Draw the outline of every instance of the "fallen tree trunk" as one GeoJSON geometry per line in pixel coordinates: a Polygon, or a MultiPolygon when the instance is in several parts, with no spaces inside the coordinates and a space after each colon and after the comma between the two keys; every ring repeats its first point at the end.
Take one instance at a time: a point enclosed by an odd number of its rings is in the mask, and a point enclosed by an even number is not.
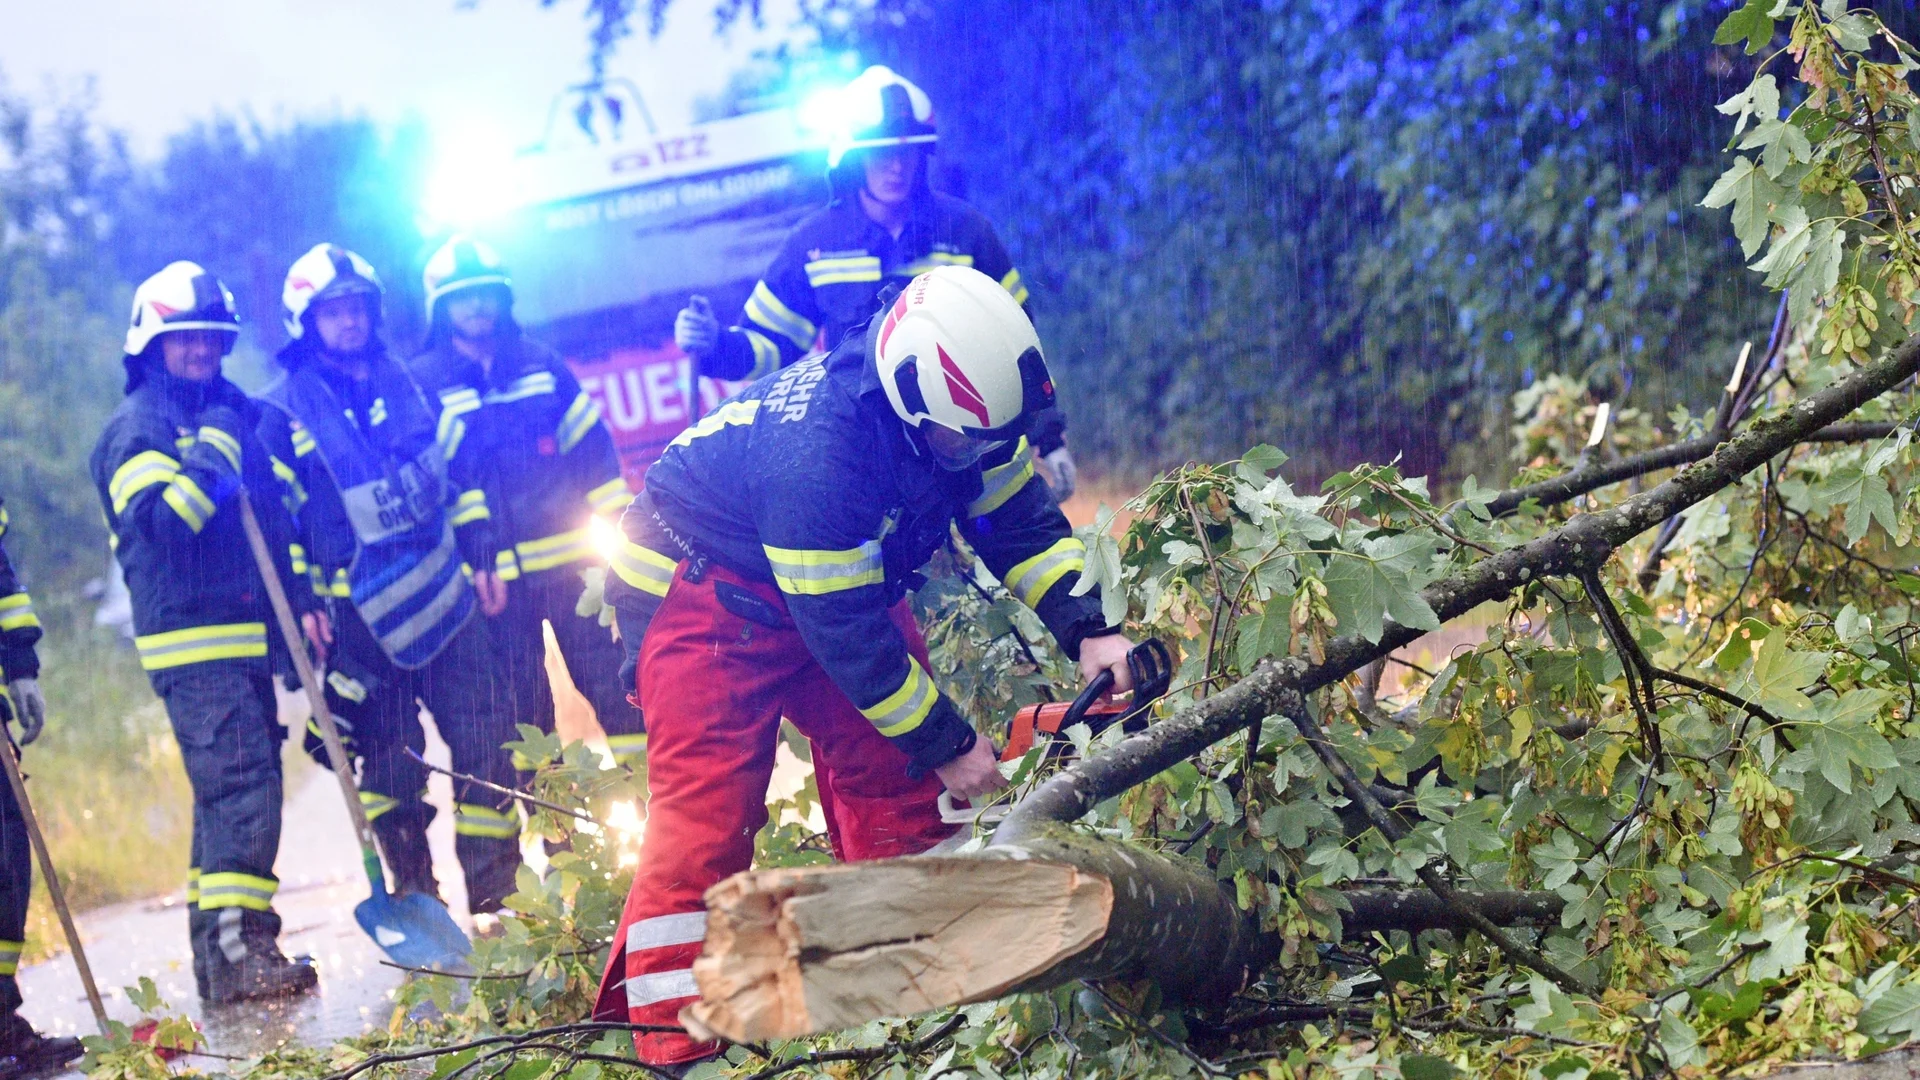
{"type": "MultiPolygon", "coordinates": [[[[910,858],[830,867],[753,871],[732,877],[709,892],[706,945],[693,970],[703,998],[682,1014],[690,1028],[740,1041],[782,1039],[858,1025],[879,1016],[904,1015],[1124,973],[1154,980],[1171,999],[1193,1002],[1224,1001],[1271,959],[1278,943],[1240,913],[1203,864],[1099,839],[1065,825],[1047,822],[1021,844],[1003,843],[969,856],[910,858]],[[1222,956],[1236,958],[1237,968],[1219,967],[1222,956]]],[[[1344,936],[1359,940],[1376,931],[1462,928],[1460,916],[1426,892],[1376,887],[1345,893],[1344,936]]],[[[1565,905],[1554,893],[1470,893],[1471,900],[1488,918],[1506,925],[1552,923],[1565,905]]]]}
{"type": "MultiPolygon", "coordinates": [[[[1262,659],[1241,681],[1049,779],[1012,811],[983,853],[959,859],[924,859],[742,874],[709,890],[709,936],[694,973],[703,997],[682,1014],[691,1027],[739,1040],[800,1034],[1086,979],[1153,979],[1169,1001],[1204,1001],[1236,990],[1273,955],[1274,942],[1262,935],[1203,865],[1068,829],[1094,806],[1276,713],[1288,714],[1325,761],[1330,752],[1304,708],[1305,697],[1412,642],[1422,631],[1388,621],[1379,640],[1343,637],[1330,642],[1319,665],[1298,658],[1262,659]],[[1106,883],[1106,916],[1095,919],[1100,891],[1087,877],[1106,883]],[[1036,890],[1057,894],[1034,909],[1036,890]],[[974,874],[991,886],[960,888],[974,874]]],[[[1920,371],[1920,339],[1911,339],[1892,353],[1721,443],[1665,482],[1608,510],[1580,515],[1540,538],[1497,553],[1425,588],[1422,596],[1443,623],[1547,576],[1587,576],[1633,537],[1733,484],[1766,461],[1808,439],[1862,435],[1859,429],[1822,430],[1920,371]]],[[[1487,899],[1459,892],[1432,876],[1433,895],[1403,912],[1429,924],[1479,929],[1519,963],[1570,984],[1530,948],[1505,939],[1487,899]]],[[[1506,902],[1517,922],[1549,917],[1555,901],[1527,893],[1506,902]]],[[[1328,763],[1349,794],[1378,822],[1378,804],[1351,775],[1328,763]]]]}

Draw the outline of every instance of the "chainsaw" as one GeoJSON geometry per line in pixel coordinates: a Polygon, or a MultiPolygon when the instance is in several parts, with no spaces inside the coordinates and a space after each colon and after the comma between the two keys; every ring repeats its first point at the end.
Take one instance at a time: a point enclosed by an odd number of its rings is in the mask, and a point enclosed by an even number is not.
{"type": "MultiPolygon", "coordinates": [[[[1015,713],[1007,742],[999,757],[1002,762],[1016,761],[1030,751],[1041,736],[1048,738],[1044,761],[1051,762],[1062,759],[1073,751],[1073,742],[1054,737],[1078,724],[1085,724],[1094,737],[1118,723],[1127,734],[1145,729],[1149,722],[1150,705],[1168,692],[1174,668],[1168,646],[1152,637],[1134,646],[1125,657],[1133,688],[1129,700],[1122,702],[1108,697],[1114,682],[1112,670],[1102,670],[1072,702],[1049,701],[1024,706],[1015,713]]],[[[954,825],[982,820],[983,812],[995,821],[1011,808],[1003,806],[985,810],[956,808],[950,793],[942,792],[938,801],[943,820],[954,825]]]]}

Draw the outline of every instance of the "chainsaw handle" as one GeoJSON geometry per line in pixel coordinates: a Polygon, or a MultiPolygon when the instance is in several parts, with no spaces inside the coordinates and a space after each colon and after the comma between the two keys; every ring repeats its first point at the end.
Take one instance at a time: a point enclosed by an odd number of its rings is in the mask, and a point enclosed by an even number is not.
{"type": "MultiPolygon", "coordinates": [[[[1166,693],[1170,685],[1172,669],[1171,655],[1166,645],[1156,638],[1147,638],[1128,651],[1126,659],[1133,686],[1133,695],[1130,712],[1137,712],[1166,693]]],[[[1099,699],[1110,691],[1115,681],[1111,669],[1103,669],[1071,703],[1059,726],[1061,732],[1085,720],[1085,714],[1099,699]]]]}

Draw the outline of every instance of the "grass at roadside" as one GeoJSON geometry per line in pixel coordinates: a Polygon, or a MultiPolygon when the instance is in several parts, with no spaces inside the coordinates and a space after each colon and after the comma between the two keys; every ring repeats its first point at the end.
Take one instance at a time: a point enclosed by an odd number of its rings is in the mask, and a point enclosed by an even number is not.
{"type": "MultiPolygon", "coordinates": [[[[182,889],[190,844],[191,794],[166,717],[131,649],[59,612],[48,612],[49,634],[40,647],[42,680],[50,715],[45,734],[24,753],[28,789],[70,902],[77,911],[182,889]]],[[[32,961],[64,950],[65,944],[36,865],[34,897],[27,930],[27,958],[32,961]]]]}

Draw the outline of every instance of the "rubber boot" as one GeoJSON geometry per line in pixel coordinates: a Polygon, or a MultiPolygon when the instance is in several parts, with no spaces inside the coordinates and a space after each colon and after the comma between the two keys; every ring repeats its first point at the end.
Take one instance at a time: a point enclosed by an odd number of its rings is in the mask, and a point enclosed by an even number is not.
{"type": "Polygon", "coordinates": [[[83,1055],[84,1049],[79,1039],[72,1037],[48,1037],[34,1030],[30,1024],[16,1013],[7,1013],[0,1021],[0,1080],[52,1073],[83,1055]]]}
{"type": "Polygon", "coordinates": [[[313,990],[318,984],[317,971],[305,957],[301,961],[289,960],[278,948],[279,917],[270,911],[261,912],[231,907],[194,912],[192,942],[197,956],[203,956],[207,973],[207,1003],[216,1005],[299,994],[313,990]]]}
{"type": "Polygon", "coordinates": [[[431,851],[423,828],[389,827],[384,820],[376,824],[376,835],[393,879],[389,883],[390,892],[395,895],[418,893],[439,899],[438,882],[433,872],[431,851]]]}

